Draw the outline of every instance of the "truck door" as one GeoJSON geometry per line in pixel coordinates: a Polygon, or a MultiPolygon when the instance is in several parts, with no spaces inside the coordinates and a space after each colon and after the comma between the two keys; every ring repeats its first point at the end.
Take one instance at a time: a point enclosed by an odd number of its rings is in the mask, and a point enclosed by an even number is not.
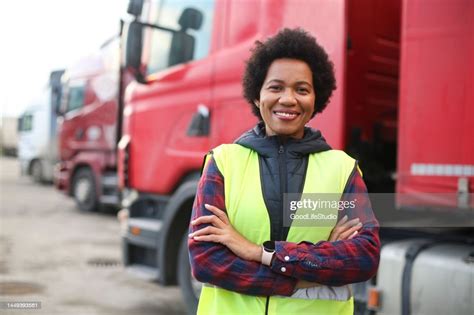
{"type": "Polygon", "coordinates": [[[216,105],[215,114],[212,118],[217,129],[224,131],[213,139],[215,145],[224,142],[232,142],[236,136],[252,127],[257,121],[251,112],[250,105],[246,103],[242,96],[241,80],[244,71],[245,61],[250,55],[250,51],[256,40],[262,40],[277,33],[282,28],[293,28],[300,27],[312,34],[328,53],[335,66],[336,79],[338,88],[334,92],[328,107],[324,112],[310,121],[309,125],[322,131],[326,139],[335,148],[343,148],[343,120],[344,116],[343,99],[345,89],[344,85],[346,37],[346,2],[327,0],[320,1],[306,0],[261,1],[225,1],[225,31],[221,33],[220,43],[221,47],[216,55],[216,72],[214,101],[216,105]],[[228,123],[230,116],[233,123],[228,123]]]}
{"type": "Polygon", "coordinates": [[[35,141],[33,133],[34,129],[34,118],[35,112],[31,110],[27,110],[19,119],[18,146],[18,155],[21,165],[22,173],[27,174],[30,162],[35,156],[35,141]]]}
{"type": "Polygon", "coordinates": [[[84,128],[81,123],[82,117],[81,119],[82,110],[85,104],[85,91],[86,81],[83,79],[70,79],[66,87],[64,107],[64,115],[61,120],[59,135],[59,143],[60,159],[64,161],[72,159],[80,145],[79,140],[83,137],[84,128]]]}
{"type": "MultiPolygon", "coordinates": [[[[400,89],[398,168],[398,176],[397,191],[403,195],[415,197],[423,192],[438,193],[450,193],[450,195],[432,195],[424,202],[430,204],[465,207],[467,202],[458,197],[474,189],[474,90],[473,86],[474,54],[474,2],[468,0],[436,1],[425,0],[417,1],[404,0],[402,18],[400,89]]],[[[406,201],[399,199],[399,205],[404,206],[406,201]]]]}
{"type": "Polygon", "coordinates": [[[148,6],[144,11],[149,23],[162,28],[147,27],[144,31],[142,62],[145,66],[144,73],[145,84],[132,86],[133,93],[127,103],[127,107],[132,109],[131,120],[129,125],[131,162],[130,167],[130,183],[137,190],[158,193],[169,193],[180,178],[192,169],[199,170],[202,162],[202,157],[209,148],[208,131],[208,118],[211,111],[211,76],[213,69],[213,60],[211,56],[211,39],[214,10],[214,0],[199,1],[189,0],[182,1],[163,0],[146,2],[148,6]]]}

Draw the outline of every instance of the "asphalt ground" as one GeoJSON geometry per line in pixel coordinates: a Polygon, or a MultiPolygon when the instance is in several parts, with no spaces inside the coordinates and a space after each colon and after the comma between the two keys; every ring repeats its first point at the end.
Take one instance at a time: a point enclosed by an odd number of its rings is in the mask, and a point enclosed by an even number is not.
{"type": "Polygon", "coordinates": [[[129,314],[155,315],[160,314],[185,314],[185,306],[178,287],[164,288],[156,284],[139,279],[125,271],[121,263],[120,227],[115,213],[84,213],[77,210],[72,200],[54,189],[52,185],[41,185],[33,183],[28,177],[21,177],[17,159],[1,157],[0,162],[0,314],[82,314],[88,315],[129,314]],[[35,302],[32,304],[15,304],[15,302],[35,302]],[[28,309],[24,307],[39,307],[38,302],[42,305],[38,309],[28,309]],[[7,307],[23,307],[18,309],[7,307]]]}

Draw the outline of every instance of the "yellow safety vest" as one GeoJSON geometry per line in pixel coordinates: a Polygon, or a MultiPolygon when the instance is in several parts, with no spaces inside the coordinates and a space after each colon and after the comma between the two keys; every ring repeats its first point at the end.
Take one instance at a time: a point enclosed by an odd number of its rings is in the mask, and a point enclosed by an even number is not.
{"type": "MultiPolygon", "coordinates": [[[[213,156],[217,166],[224,178],[225,202],[228,217],[233,227],[253,243],[261,244],[270,238],[270,221],[262,193],[258,156],[257,152],[237,144],[224,144],[213,150],[213,156]]],[[[341,197],[345,186],[354,168],[355,161],[342,151],[336,150],[331,150],[322,152],[310,154],[303,193],[339,193],[341,197]]],[[[223,289],[209,284],[204,284],[201,294],[198,309],[198,314],[265,314],[267,297],[246,295],[223,289]]],[[[280,296],[270,296],[268,303],[268,314],[319,314],[323,315],[340,314],[353,314],[353,297],[346,300],[299,299],[280,296]]],[[[324,226],[291,226],[286,241],[298,243],[305,240],[314,243],[323,240],[327,240],[333,227],[337,223],[335,218],[330,224],[325,223],[324,226]]],[[[337,215],[337,209],[333,212],[337,215]]]]}

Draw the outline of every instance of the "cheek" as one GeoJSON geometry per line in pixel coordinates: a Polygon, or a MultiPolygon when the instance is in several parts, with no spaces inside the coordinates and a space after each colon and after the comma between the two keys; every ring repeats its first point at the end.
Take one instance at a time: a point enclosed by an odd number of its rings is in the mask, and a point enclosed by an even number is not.
{"type": "Polygon", "coordinates": [[[314,105],[314,99],[312,98],[303,98],[305,99],[301,99],[300,102],[302,108],[305,113],[305,115],[311,115],[315,108],[314,105]]]}
{"type": "Polygon", "coordinates": [[[265,112],[271,112],[272,105],[274,102],[270,99],[267,97],[262,97],[260,100],[260,110],[262,113],[265,112]]]}
{"type": "Polygon", "coordinates": [[[314,102],[308,109],[308,114],[310,118],[314,113],[316,111],[315,108],[314,102]]]}
{"type": "Polygon", "coordinates": [[[312,98],[309,98],[306,104],[307,111],[307,113],[308,111],[310,118],[315,111],[316,111],[315,102],[315,97],[310,97],[312,98]]]}
{"type": "Polygon", "coordinates": [[[260,104],[264,104],[263,105],[267,106],[273,102],[272,97],[266,94],[261,94],[260,97],[260,104]]]}

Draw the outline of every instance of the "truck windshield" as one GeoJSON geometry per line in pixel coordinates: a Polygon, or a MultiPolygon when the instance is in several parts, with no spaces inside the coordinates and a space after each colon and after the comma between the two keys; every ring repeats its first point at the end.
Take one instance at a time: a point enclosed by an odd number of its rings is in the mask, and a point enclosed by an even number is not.
{"type": "Polygon", "coordinates": [[[81,86],[71,86],[69,90],[68,100],[67,107],[67,112],[68,112],[81,108],[84,104],[84,86],[80,85],[81,86]]]}
{"type": "Polygon", "coordinates": [[[31,114],[26,114],[22,116],[19,121],[19,131],[23,132],[30,131],[32,130],[33,126],[33,115],[31,114]]]}
{"type": "MultiPolygon", "coordinates": [[[[151,2],[150,6],[146,8],[144,13],[146,14],[148,23],[157,25],[178,31],[182,31],[187,34],[193,37],[194,45],[192,55],[186,61],[202,59],[209,54],[212,27],[214,10],[214,0],[203,0],[199,1],[191,0],[157,0],[151,2]],[[203,21],[201,26],[198,30],[190,29],[183,30],[179,22],[182,14],[186,8],[193,8],[201,12],[203,16],[203,21]]],[[[147,29],[148,34],[145,37],[149,45],[147,75],[162,70],[181,62],[174,60],[172,56],[176,56],[176,53],[171,51],[172,49],[173,34],[168,32],[156,29],[147,29]]]]}

